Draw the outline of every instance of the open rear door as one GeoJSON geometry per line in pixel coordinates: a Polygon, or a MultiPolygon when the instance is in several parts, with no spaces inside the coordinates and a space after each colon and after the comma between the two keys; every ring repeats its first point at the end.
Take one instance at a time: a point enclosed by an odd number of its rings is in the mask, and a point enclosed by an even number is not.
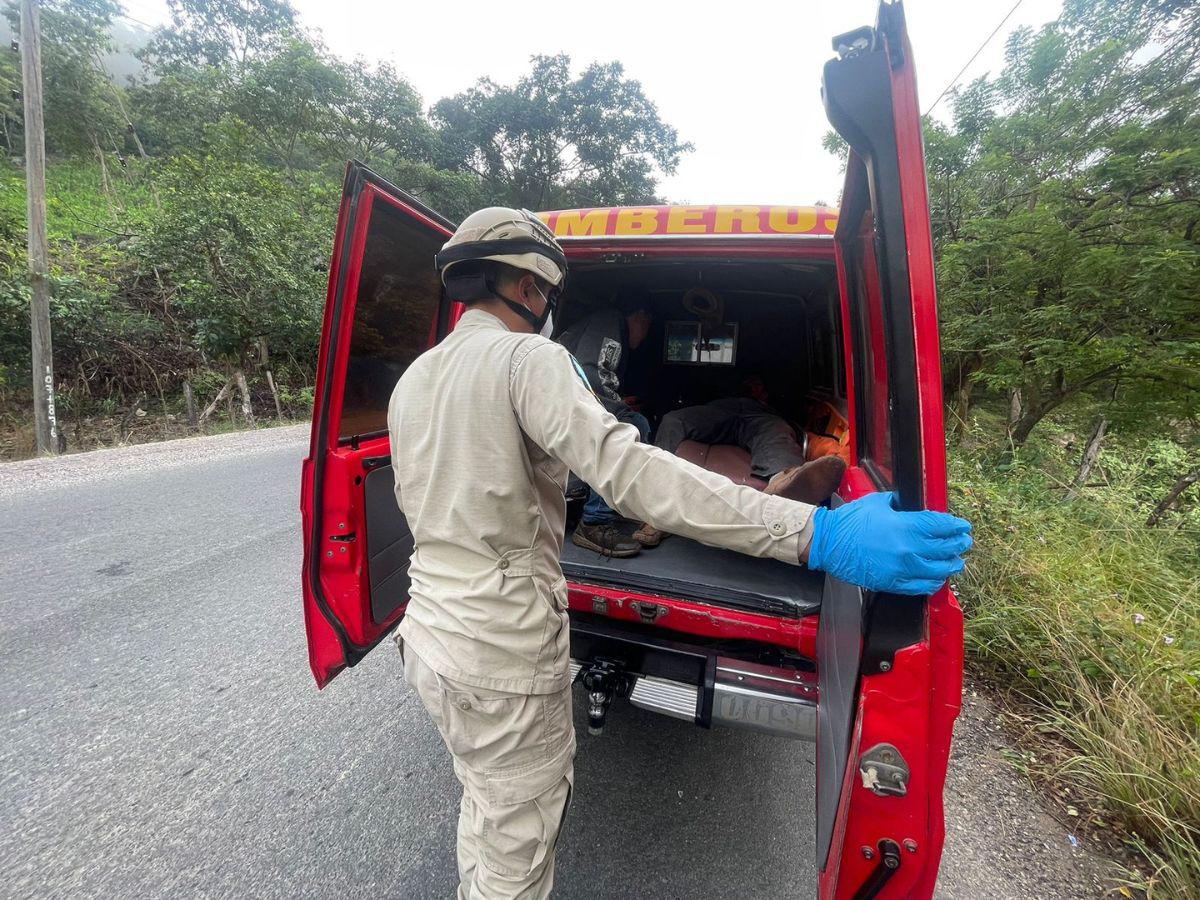
{"type": "Polygon", "coordinates": [[[434,268],[434,255],[454,229],[451,223],[358,163],[348,165],[333,254],[320,349],[309,457],[303,463],[301,501],[304,534],[303,597],[311,670],[322,688],[343,668],[354,665],[399,622],[408,598],[408,566],[413,540],[394,498],[386,413],[392,389],[408,365],[447,331],[450,313],[434,268]]]}
{"type": "MultiPolygon", "coordinates": [[[[847,357],[854,362],[848,375],[854,461],[845,481],[849,500],[873,490],[895,490],[903,509],[946,509],[946,481],[940,366],[931,239],[920,120],[912,55],[900,2],[882,2],[876,25],[834,38],[837,57],[824,66],[823,93],[828,119],[851,147],[836,239],[847,357]]],[[[961,703],[962,615],[947,587],[930,598],[868,594],[830,577],[826,587],[818,638],[817,861],[821,898],[927,898],[933,894],[943,841],[942,794],[953,724],[961,703]]]]}

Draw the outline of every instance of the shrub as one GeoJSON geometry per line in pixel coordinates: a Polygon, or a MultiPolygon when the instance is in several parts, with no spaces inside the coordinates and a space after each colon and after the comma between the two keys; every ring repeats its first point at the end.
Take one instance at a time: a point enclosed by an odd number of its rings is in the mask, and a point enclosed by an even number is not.
{"type": "Polygon", "coordinates": [[[1149,858],[1157,871],[1149,887],[1160,896],[1200,895],[1200,574],[1196,566],[1200,545],[1195,528],[1146,528],[1147,509],[1159,495],[1146,496],[1146,447],[1176,457],[1183,450],[1166,442],[1130,442],[1103,455],[1105,483],[1071,502],[1062,501],[1077,453],[1058,431],[999,464],[991,446],[951,455],[955,508],[976,523],[977,546],[959,586],[968,620],[967,649],[977,669],[1023,695],[1031,705],[1036,728],[1052,737],[1057,751],[1043,773],[1078,798],[1115,813],[1126,829],[1125,839],[1149,858]]]}

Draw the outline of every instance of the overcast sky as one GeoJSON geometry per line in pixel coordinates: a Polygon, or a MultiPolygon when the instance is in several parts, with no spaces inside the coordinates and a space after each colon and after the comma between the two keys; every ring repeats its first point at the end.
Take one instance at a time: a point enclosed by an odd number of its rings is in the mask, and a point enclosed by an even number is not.
{"type": "MultiPolygon", "coordinates": [[[[567,53],[578,68],[594,60],[620,60],[629,76],[638,79],[662,115],[695,149],[662,184],[661,191],[671,202],[808,204],[816,201],[837,202],[841,181],[836,160],[819,146],[827,126],[820,100],[820,67],[832,54],[830,38],[874,21],[878,0],[700,3],[611,0],[589,3],[531,0],[515,3],[421,3],[378,0],[293,0],[304,25],[320,32],[329,48],[340,56],[392,61],[429,103],[466,88],[483,75],[505,84],[521,76],[532,53],[567,53]]],[[[910,0],[906,4],[909,33],[914,46],[922,110],[927,108],[1010,9],[1015,0],[910,0]]],[[[1000,70],[1005,37],[1016,26],[1041,24],[1058,16],[1062,0],[1025,0],[959,82],[1000,70]]],[[[124,0],[130,15],[151,25],[167,21],[166,4],[160,0],[124,0]]]]}

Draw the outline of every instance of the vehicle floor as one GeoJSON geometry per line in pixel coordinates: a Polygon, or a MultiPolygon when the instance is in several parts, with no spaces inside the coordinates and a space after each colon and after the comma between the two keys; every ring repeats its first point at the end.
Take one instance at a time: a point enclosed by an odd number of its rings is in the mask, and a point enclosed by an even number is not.
{"type": "Polygon", "coordinates": [[[644,550],[634,557],[621,558],[606,557],[575,545],[567,535],[561,560],[564,572],[569,580],[633,589],[643,589],[684,599],[707,601],[742,610],[797,617],[819,611],[824,584],[823,576],[806,568],[771,559],[755,558],[727,550],[713,548],[679,536],[668,536],[658,547],[644,550]]]}

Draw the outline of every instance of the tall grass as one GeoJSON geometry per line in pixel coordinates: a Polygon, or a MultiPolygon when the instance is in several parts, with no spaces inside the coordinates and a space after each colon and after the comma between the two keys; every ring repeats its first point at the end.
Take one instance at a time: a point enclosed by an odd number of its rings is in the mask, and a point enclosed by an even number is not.
{"type": "Polygon", "coordinates": [[[959,585],[968,619],[967,644],[975,668],[1020,692],[1029,701],[1036,729],[1053,738],[1043,773],[1076,800],[1115,816],[1125,840],[1148,860],[1154,874],[1139,885],[1156,897],[1200,896],[1200,539],[1186,527],[1145,528],[1146,507],[1138,504],[1140,468],[1129,459],[1134,450],[1113,450],[1100,485],[1065,503],[1063,484],[1079,451],[1045,439],[1000,464],[995,447],[985,446],[951,455],[956,508],[976,522],[977,548],[959,585]]]}

